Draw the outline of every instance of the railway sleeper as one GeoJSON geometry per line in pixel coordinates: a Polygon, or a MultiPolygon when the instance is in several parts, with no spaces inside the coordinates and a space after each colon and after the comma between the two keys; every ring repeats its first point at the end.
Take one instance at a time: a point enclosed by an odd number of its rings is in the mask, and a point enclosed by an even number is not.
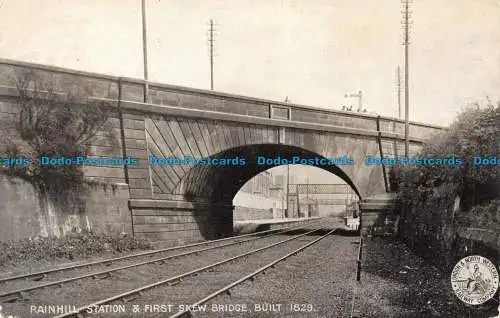
{"type": "Polygon", "coordinates": [[[113,275],[109,272],[107,273],[99,274],[91,276],[95,279],[105,279],[113,277],[111,276],[113,275]]]}
{"type": "Polygon", "coordinates": [[[0,297],[0,302],[5,303],[13,303],[17,301],[17,300],[21,300],[23,298],[20,295],[20,293],[16,293],[16,294],[5,296],[1,298],[0,297]]]}
{"type": "Polygon", "coordinates": [[[29,300],[29,293],[22,291],[17,292],[17,293],[5,296],[1,299],[0,298],[0,302],[13,303],[19,300],[29,300]]]}
{"type": "Polygon", "coordinates": [[[139,291],[139,292],[126,296],[122,298],[122,301],[125,303],[132,301],[138,298],[142,295],[142,292],[139,291]]]}
{"type": "Polygon", "coordinates": [[[181,283],[181,280],[177,280],[173,281],[169,283],[168,282],[168,286],[175,286],[181,283]]]}
{"type": "Polygon", "coordinates": [[[35,281],[39,281],[43,279],[48,275],[44,274],[40,274],[38,275],[33,276],[32,275],[31,280],[35,281]]]}
{"type": "Polygon", "coordinates": [[[191,311],[188,311],[184,313],[179,317],[184,318],[194,318],[195,316],[193,315],[191,311]]]}

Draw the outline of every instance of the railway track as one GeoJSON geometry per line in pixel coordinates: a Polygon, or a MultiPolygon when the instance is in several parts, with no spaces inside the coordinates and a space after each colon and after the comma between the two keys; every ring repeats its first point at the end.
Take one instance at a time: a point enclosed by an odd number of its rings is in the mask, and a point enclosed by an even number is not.
{"type": "MultiPolygon", "coordinates": [[[[329,230],[320,227],[301,234],[296,234],[289,238],[254,248],[246,252],[236,255],[232,253],[218,261],[207,264],[205,263],[190,270],[185,270],[162,279],[157,278],[150,283],[113,295],[73,309],[69,312],[54,316],[54,318],[71,317],[83,317],[87,315],[95,317],[97,313],[105,313],[106,308],[114,308],[121,311],[120,317],[152,317],[144,311],[151,299],[151,292],[156,290],[160,293],[159,297],[163,302],[167,299],[176,301],[175,297],[167,297],[164,293],[182,298],[187,295],[178,292],[177,288],[181,288],[185,284],[194,284],[194,289],[200,291],[206,290],[199,285],[210,288],[219,286],[224,280],[224,268],[236,262],[262,263],[257,270],[223,286],[200,300],[192,303],[193,308],[230,290],[232,288],[248,280],[252,280],[257,275],[309,247],[335,232],[337,229],[329,230]],[[131,308],[125,309],[127,304],[131,304],[132,300],[140,310],[134,314],[131,308]],[[205,275],[211,275],[213,279],[199,278],[205,275]],[[197,280],[191,279],[198,276],[197,280]],[[316,237],[319,232],[320,238],[316,237]]],[[[190,316],[190,309],[184,309],[176,313],[172,311],[173,317],[190,316]]],[[[159,315],[164,318],[169,315],[164,312],[159,315]]],[[[98,315],[98,317],[105,317],[105,315],[98,315]]],[[[267,236],[270,240],[273,236],[267,236]]],[[[114,316],[117,316],[116,310],[114,316]]],[[[188,306],[184,308],[192,308],[188,306]]]]}
{"type": "MultiPolygon", "coordinates": [[[[300,226],[296,226],[294,227],[287,227],[282,229],[278,229],[263,231],[220,239],[201,242],[155,250],[142,252],[111,258],[71,265],[52,268],[50,269],[4,277],[0,277],[0,284],[11,281],[30,278],[33,280],[43,279],[46,275],[58,272],[99,265],[106,265],[108,266],[116,262],[146,256],[152,256],[158,254],[176,250],[222,242],[230,240],[241,239],[241,238],[276,232],[283,230],[296,228],[300,228],[300,226]]],[[[316,221],[311,221],[312,223],[316,221]]]]}
{"type": "MultiPolygon", "coordinates": [[[[292,256],[317,243],[323,239],[334,233],[337,230],[335,229],[329,231],[325,234],[314,240],[296,249],[285,255],[262,266],[256,270],[248,274],[237,280],[230,283],[216,291],[208,295],[197,301],[185,308],[170,316],[170,318],[189,317],[193,317],[193,314],[191,308],[198,308],[209,301],[214,299],[228,292],[233,288],[249,280],[253,281],[256,276],[263,273],[268,269],[272,268],[279,263],[284,261],[292,256]]],[[[246,309],[251,312],[251,307],[246,309]]],[[[276,310],[277,308],[273,309],[276,310]]]]}
{"type": "Polygon", "coordinates": [[[271,230],[231,237],[222,239],[191,244],[163,249],[138,253],[114,258],[101,260],[70,266],[61,267],[33,273],[28,273],[4,278],[0,279],[0,302],[12,302],[23,299],[27,293],[36,290],[56,286],[60,287],[64,284],[88,278],[102,279],[106,278],[110,278],[112,273],[136,267],[157,263],[161,264],[169,260],[185,256],[194,255],[204,252],[221,248],[245,243],[266,238],[266,237],[286,233],[300,228],[300,226],[295,227],[290,227],[278,230],[271,230]],[[103,267],[103,269],[82,274],[62,278],[52,277],[52,280],[42,284],[30,285],[27,281],[10,285],[17,287],[9,289],[8,282],[31,279],[37,281],[44,279],[49,279],[56,274],[83,269],[89,269],[97,266],[103,267]],[[147,260],[126,263],[120,266],[109,268],[113,263],[122,262],[142,257],[149,257],[170,252],[181,250],[186,248],[188,251],[180,253],[147,260]],[[194,249],[194,248],[207,245],[210,247],[194,249]]]}

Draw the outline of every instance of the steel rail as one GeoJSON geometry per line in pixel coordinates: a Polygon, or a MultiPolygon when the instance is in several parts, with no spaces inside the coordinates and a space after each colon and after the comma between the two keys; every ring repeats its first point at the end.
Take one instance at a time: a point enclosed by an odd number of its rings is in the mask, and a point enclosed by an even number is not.
{"type": "Polygon", "coordinates": [[[159,262],[163,262],[167,260],[198,253],[219,248],[240,244],[269,237],[275,234],[281,234],[298,229],[296,228],[291,229],[280,231],[276,233],[268,233],[265,235],[260,237],[243,240],[205,248],[164,257],[146,261],[131,264],[109,269],[72,277],[42,284],[5,292],[0,294],[0,302],[11,301],[15,299],[23,298],[22,292],[23,293],[31,291],[56,285],[60,285],[74,281],[92,277],[96,277],[118,271],[126,269],[159,262]],[[17,297],[7,297],[17,295],[17,297]]]}
{"type": "MultiPolygon", "coordinates": [[[[252,273],[247,275],[240,279],[222,288],[191,305],[189,308],[194,308],[216,297],[221,294],[226,292],[232,288],[242,283],[247,280],[251,279],[255,276],[269,268],[273,268],[276,264],[285,260],[292,256],[297,254],[308,247],[316,243],[330,235],[338,229],[333,229],[326,234],[315,240],[311,242],[276,260],[260,268],[252,273]]],[[[181,317],[186,314],[190,314],[190,310],[185,310],[177,312],[169,318],[174,318],[181,317]]],[[[189,315],[188,317],[193,317],[189,315]]]]}
{"type": "Polygon", "coordinates": [[[89,308],[98,306],[112,302],[130,296],[141,294],[143,291],[151,289],[155,287],[173,282],[179,281],[183,278],[190,276],[233,261],[240,258],[274,247],[318,231],[323,229],[315,229],[288,239],[259,248],[236,256],[231,257],[221,261],[204,266],[182,274],[162,280],[113,296],[105,299],[94,302],[94,303],[77,308],[75,311],[55,316],[52,318],[75,317],[81,317],[81,313],[89,308]]]}
{"type": "MultiPolygon", "coordinates": [[[[273,229],[264,231],[236,236],[190,244],[172,247],[150,251],[143,252],[106,259],[89,262],[80,264],[72,265],[40,271],[32,273],[26,273],[8,277],[0,278],[0,283],[26,278],[33,277],[37,278],[44,275],[57,272],[68,270],[76,269],[89,266],[93,266],[103,264],[110,264],[114,262],[132,258],[156,254],[180,249],[192,247],[221,242],[227,240],[236,239],[268,233],[278,231],[281,229],[273,229]]],[[[295,227],[286,227],[285,229],[301,228],[301,226],[297,226],[295,227]]],[[[319,220],[313,220],[309,222],[314,222],[319,220]]]]}

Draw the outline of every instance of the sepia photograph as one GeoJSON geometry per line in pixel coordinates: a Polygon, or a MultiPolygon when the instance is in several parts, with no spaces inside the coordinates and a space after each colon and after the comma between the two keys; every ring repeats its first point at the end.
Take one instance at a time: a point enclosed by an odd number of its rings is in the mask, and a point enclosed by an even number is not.
{"type": "Polygon", "coordinates": [[[412,318],[429,317],[500,318],[500,0],[216,0],[194,1],[168,0],[0,0],[0,318],[125,317],[211,317],[412,318]]]}

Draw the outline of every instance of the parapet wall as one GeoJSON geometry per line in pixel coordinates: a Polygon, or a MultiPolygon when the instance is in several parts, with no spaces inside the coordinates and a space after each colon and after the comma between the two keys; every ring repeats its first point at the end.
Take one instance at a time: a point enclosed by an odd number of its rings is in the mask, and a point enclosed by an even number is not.
{"type": "MultiPolygon", "coordinates": [[[[252,116],[331,125],[372,130],[377,130],[377,116],[366,114],[341,111],[287,103],[225,93],[150,82],[147,82],[149,87],[148,99],[150,103],[158,105],[165,105],[178,107],[252,116]]],[[[121,96],[121,100],[140,102],[144,101],[144,93],[145,81],[137,79],[110,76],[30,63],[0,59],[0,86],[11,87],[15,86],[14,74],[27,70],[31,70],[43,78],[47,78],[54,82],[57,88],[63,92],[72,89],[76,86],[84,86],[93,97],[117,100],[121,96]],[[121,83],[121,92],[119,92],[119,83],[121,83]]],[[[410,122],[410,137],[424,139],[443,128],[443,127],[414,122],[410,122]]],[[[380,131],[404,134],[404,122],[398,119],[380,116],[380,131]]]]}

